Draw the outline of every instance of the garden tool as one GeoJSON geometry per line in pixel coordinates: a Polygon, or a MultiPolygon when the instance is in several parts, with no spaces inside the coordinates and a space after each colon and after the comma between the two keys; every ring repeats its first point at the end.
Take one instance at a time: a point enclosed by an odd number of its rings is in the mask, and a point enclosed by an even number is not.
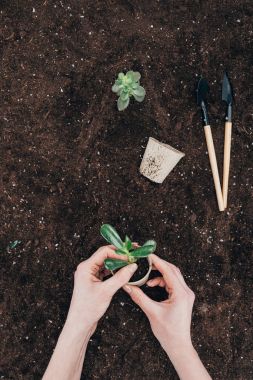
{"type": "Polygon", "coordinates": [[[226,72],[223,77],[222,92],[222,100],[227,103],[227,111],[225,120],[225,131],[224,150],[223,173],[223,190],[222,188],[223,196],[224,208],[228,207],[227,206],[228,190],[229,175],[230,163],[231,145],[232,123],[232,105],[233,99],[232,88],[228,77],[226,72]]]}
{"type": "Polygon", "coordinates": [[[221,187],[219,174],[218,169],[216,156],[214,146],[211,129],[208,116],[206,101],[207,94],[209,91],[209,87],[207,81],[203,78],[201,78],[198,83],[197,92],[197,104],[201,107],[203,116],[204,128],[209,157],[212,172],[215,188],[218,205],[220,211],[224,211],[223,197],[221,187]]]}

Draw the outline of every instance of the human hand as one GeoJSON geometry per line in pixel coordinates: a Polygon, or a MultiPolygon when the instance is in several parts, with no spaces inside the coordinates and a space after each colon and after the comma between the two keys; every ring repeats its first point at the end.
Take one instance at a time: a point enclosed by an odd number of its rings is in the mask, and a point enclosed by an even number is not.
{"type": "Polygon", "coordinates": [[[154,334],[161,344],[169,356],[171,356],[184,349],[192,349],[190,330],[191,323],[192,309],[195,297],[191,289],[187,286],[179,269],[175,266],[165,261],[153,254],[150,255],[154,268],[161,273],[162,277],[158,277],[148,281],[147,285],[151,287],[157,286],[164,287],[168,294],[168,299],[161,302],[157,302],[151,299],[138,287],[125,285],[123,290],[127,291],[135,303],[139,305],[149,319],[152,330],[154,334]]]}
{"type": "Polygon", "coordinates": [[[137,268],[136,264],[127,265],[127,266],[121,269],[113,276],[105,281],[102,281],[103,276],[103,272],[102,272],[104,260],[108,258],[125,259],[123,255],[116,254],[114,246],[105,246],[100,248],[88,259],[79,264],[75,273],[74,280],[74,288],[70,307],[67,319],[67,324],[70,324],[76,328],[80,328],[81,331],[90,331],[91,335],[95,330],[98,321],[103,315],[107,309],[115,292],[128,282],[137,268]]]}

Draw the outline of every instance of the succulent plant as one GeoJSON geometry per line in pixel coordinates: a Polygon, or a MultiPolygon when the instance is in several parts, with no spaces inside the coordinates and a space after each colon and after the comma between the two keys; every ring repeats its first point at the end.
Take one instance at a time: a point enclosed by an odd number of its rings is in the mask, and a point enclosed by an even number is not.
{"type": "Polygon", "coordinates": [[[118,76],[111,90],[119,96],[117,103],[118,110],[121,111],[127,108],[129,104],[130,97],[134,97],[136,101],[141,102],[144,100],[146,92],[144,88],[140,84],[140,80],[141,76],[139,72],[129,71],[125,74],[121,72],[118,76]]]}
{"type": "Polygon", "coordinates": [[[127,260],[113,259],[107,259],[103,262],[107,270],[113,271],[120,268],[137,261],[142,258],[147,258],[149,254],[153,253],[156,249],[156,242],[153,240],[148,240],[143,246],[139,247],[135,247],[127,235],[125,239],[124,243],[117,232],[110,224],[105,224],[101,226],[100,232],[104,239],[108,242],[116,247],[116,254],[123,255],[127,256],[127,260]]]}

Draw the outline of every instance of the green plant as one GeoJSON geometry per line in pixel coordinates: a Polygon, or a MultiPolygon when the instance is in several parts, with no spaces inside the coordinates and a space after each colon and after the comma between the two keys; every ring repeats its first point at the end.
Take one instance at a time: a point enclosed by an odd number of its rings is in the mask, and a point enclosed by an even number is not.
{"type": "Polygon", "coordinates": [[[104,239],[108,242],[116,247],[116,253],[127,256],[127,260],[113,259],[105,259],[104,264],[107,269],[112,271],[118,269],[127,265],[135,262],[139,259],[148,257],[148,255],[154,252],[156,248],[156,242],[153,240],[148,240],[143,246],[139,247],[134,247],[132,242],[127,235],[125,239],[124,243],[117,232],[110,224],[105,224],[101,226],[100,232],[104,239]]]}
{"type": "Polygon", "coordinates": [[[140,80],[141,76],[139,72],[129,71],[125,74],[122,72],[118,74],[118,78],[115,81],[114,85],[112,87],[112,91],[119,96],[117,103],[118,110],[121,111],[127,108],[129,104],[130,97],[134,97],[136,101],[141,102],[144,100],[146,92],[144,88],[140,84],[140,80]]]}

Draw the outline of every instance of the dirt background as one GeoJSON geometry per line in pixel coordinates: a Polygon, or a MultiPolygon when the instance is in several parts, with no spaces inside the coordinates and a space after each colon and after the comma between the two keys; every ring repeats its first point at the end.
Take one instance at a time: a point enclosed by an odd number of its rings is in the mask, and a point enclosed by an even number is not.
{"type": "MultiPolygon", "coordinates": [[[[251,0],[126,1],[66,0],[56,1],[2,0],[0,4],[1,52],[1,148],[0,153],[1,183],[1,260],[0,264],[1,278],[0,311],[1,379],[41,379],[65,319],[72,291],[73,273],[77,264],[92,254],[103,242],[99,235],[101,222],[108,222],[141,243],[150,238],[157,240],[159,255],[179,266],[197,297],[193,317],[193,337],[196,348],[214,379],[252,380],[251,279],[252,219],[252,122],[253,4],[251,0]],[[209,111],[219,164],[222,160],[225,106],[221,101],[221,82],[224,70],[228,69],[235,91],[235,100],[229,200],[229,207],[225,213],[218,212],[200,115],[195,102],[194,90],[199,74],[206,76],[211,87],[209,111]],[[149,135],[184,151],[186,155],[162,185],[155,185],[139,174],[138,170],[149,135]],[[132,102],[126,112],[117,112],[115,95],[110,90],[117,73],[129,69],[140,70],[147,95],[142,104],[132,102]],[[14,249],[9,244],[15,240],[22,241],[14,249]]],[[[156,379],[162,380],[177,379],[174,369],[152,334],[145,316],[123,292],[118,292],[89,345],[82,379],[156,379]]]]}

